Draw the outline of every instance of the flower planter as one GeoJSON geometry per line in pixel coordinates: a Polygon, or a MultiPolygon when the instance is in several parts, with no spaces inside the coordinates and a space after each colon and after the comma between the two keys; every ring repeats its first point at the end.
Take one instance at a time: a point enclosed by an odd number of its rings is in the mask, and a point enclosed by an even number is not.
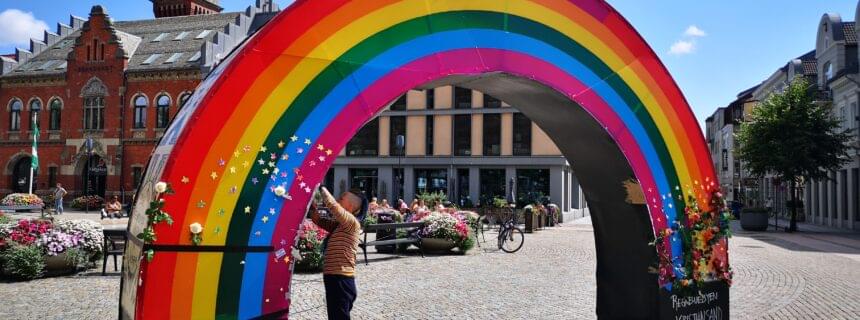
{"type": "Polygon", "coordinates": [[[524,214],[525,220],[525,231],[528,233],[532,233],[538,230],[539,226],[540,228],[539,214],[536,214],[534,211],[527,209],[524,214]]]}
{"type": "Polygon", "coordinates": [[[762,231],[767,230],[768,224],[769,215],[767,211],[755,210],[743,210],[741,216],[740,220],[742,229],[749,231],[762,231]]]}
{"type": "Polygon", "coordinates": [[[421,246],[424,251],[429,252],[446,252],[451,250],[456,247],[456,243],[452,240],[439,238],[423,238],[421,242],[421,246]]]}
{"type": "Polygon", "coordinates": [[[70,262],[66,254],[67,253],[61,253],[55,256],[45,255],[45,270],[47,275],[65,274],[74,272],[77,270],[77,266],[74,263],[70,262]]]}

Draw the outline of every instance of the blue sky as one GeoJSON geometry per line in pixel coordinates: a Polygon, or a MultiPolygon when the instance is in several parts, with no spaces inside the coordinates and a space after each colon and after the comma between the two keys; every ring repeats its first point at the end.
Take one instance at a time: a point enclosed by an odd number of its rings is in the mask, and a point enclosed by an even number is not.
{"type": "MultiPolygon", "coordinates": [[[[762,81],[789,60],[814,48],[818,21],[824,12],[840,13],[845,21],[853,21],[857,1],[851,0],[788,1],[782,0],[733,0],[711,1],[667,0],[609,0],[638,30],[660,56],[680,86],[701,122],[717,108],[732,101],[737,93],[762,81]]],[[[68,1],[46,0],[30,0],[24,1],[0,0],[0,38],[0,53],[12,53],[16,46],[27,47],[26,41],[28,34],[39,33],[44,26],[54,31],[57,22],[68,23],[68,14],[86,17],[92,4],[100,3],[115,20],[152,18],[151,2],[146,0],[78,0],[68,1]]],[[[220,4],[230,11],[241,11],[254,0],[222,0],[220,4]]],[[[282,6],[292,0],[277,0],[282,6]]]]}

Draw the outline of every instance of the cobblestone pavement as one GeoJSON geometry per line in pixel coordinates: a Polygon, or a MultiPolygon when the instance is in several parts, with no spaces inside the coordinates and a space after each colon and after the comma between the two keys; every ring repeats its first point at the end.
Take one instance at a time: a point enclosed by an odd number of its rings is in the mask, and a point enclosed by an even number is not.
{"type": "MultiPolygon", "coordinates": [[[[505,254],[490,248],[477,248],[466,255],[420,257],[416,255],[399,256],[371,254],[370,266],[358,265],[359,296],[354,309],[355,319],[594,319],[594,243],[592,229],[587,219],[528,235],[523,249],[515,254],[505,254]]],[[[856,234],[832,233],[816,231],[791,234],[772,232],[754,233],[737,231],[730,245],[736,284],[731,289],[731,319],[860,319],[860,237],[856,234]]],[[[119,276],[116,272],[103,277],[98,269],[74,276],[60,277],[24,282],[0,282],[0,319],[116,319],[119,276]]],[[[325,312],[322,280],[319,274],[298,274],[292,286],[293,300],[291,319],[325,319],[325,312]]],[[[491,234],[487,234],[487,246],[491,246],[491,234]]]]}

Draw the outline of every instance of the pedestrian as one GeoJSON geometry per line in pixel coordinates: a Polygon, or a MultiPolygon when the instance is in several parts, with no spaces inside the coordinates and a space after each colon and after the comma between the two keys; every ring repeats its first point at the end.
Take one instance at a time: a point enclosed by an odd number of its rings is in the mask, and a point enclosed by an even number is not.
{"type": "Polygon", "coordinates": [[[348,191],[344,193],[336,200],[325,187],[321,187],[319,192],[332,220],[321,218],[315,204],[311,205],[311,217],[313,222],[330,233],[324,255],[323,274],[328,318],[337,320],[350,319],[350,313],[357,296],[357,289],[355,283],[356,252],[358,248],[362,220],[368,209],[368,202],[360,191],[348,191]]]}
{"type": "Polygon", "coordinates": [[[63,198],[67,193],[67,191],[63,188],[61,183],[57,183],[56,188],[54,192],[55,206],[55,213],[58,214],[63,214],[64,209],[63,206],[63,198]]]}

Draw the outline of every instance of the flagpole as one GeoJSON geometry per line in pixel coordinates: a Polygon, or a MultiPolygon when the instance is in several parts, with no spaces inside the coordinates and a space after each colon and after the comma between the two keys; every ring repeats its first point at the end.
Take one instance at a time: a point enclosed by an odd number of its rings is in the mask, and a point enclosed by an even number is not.
{"type": "Polygon", "coordinates": [[[33,188],[34,172],[38,164],[37,141],[39,134],[39,130],[37,120],[37,116],[38,110],[33,113],[33,122],[34,128],[30,128],[33,129],[33,141],[31,153],[31,163],[29,185],[29,194],[33,194],[33,188]]]}

